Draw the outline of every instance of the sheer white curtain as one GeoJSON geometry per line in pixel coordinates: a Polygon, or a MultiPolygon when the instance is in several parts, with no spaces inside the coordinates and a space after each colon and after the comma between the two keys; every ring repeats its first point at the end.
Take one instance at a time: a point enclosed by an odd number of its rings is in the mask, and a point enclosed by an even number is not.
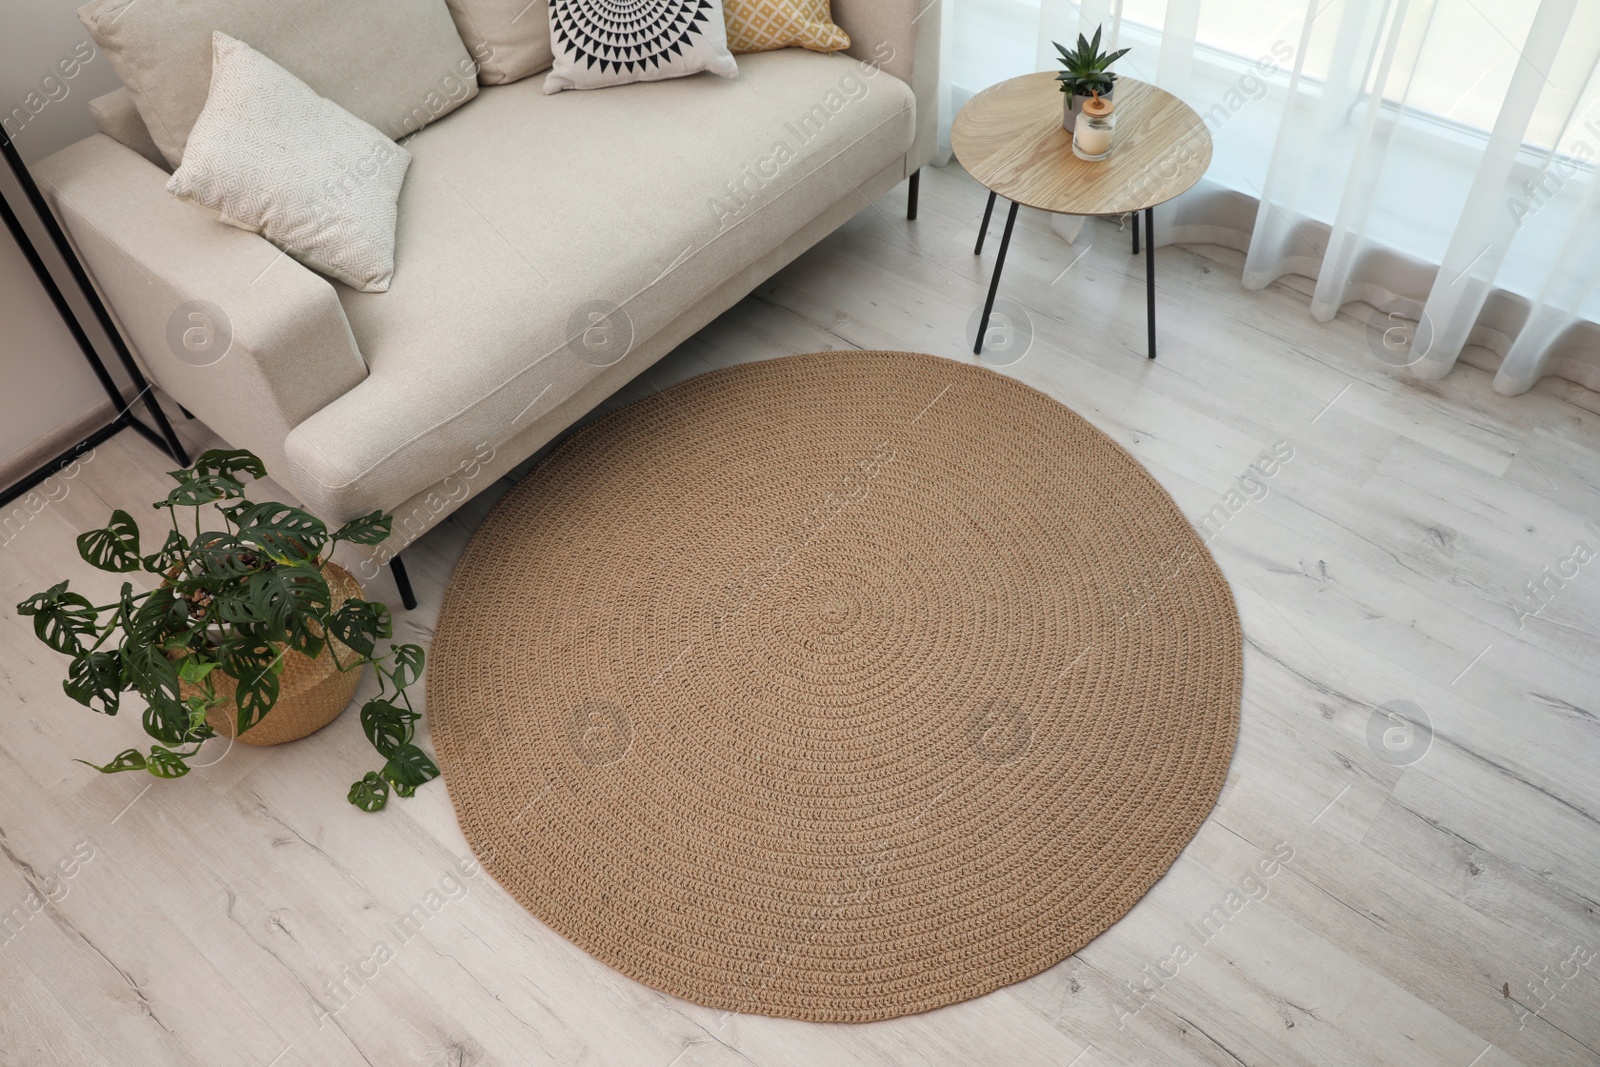
{"type": "MultiPolygon", "coordinates": [[[[1157,212],[1158,240],[1220,243],[1245,251],[1244,285],[1257,289],[1290,272],[1316,279],[1310,312],[1326,322],[1351,300],[1379,309],[1372,334],[1374,355],[1429,380],[1443,377],[1468,345],[1499,356],[1495,387],[1507,395],[1525,391],[1545,374],[1600,388],[1600,188],[1593,165],[1600,151],[1600,3],[1595,0],[1083,0],[945,0],[945,125],[971,94],[1005,77],[1056,66],[1052,41],[1070,41],[1104,23],[1109,46],[1134,48],[1116,67],[1123,74],[1153,82],[1183,98],[1204,117],[1216,144],[1212,169],[1200,186],[1157,212]]],[[[1056,229],[1071,240],[1077,227],[1065,220],[1056,229]]]]}

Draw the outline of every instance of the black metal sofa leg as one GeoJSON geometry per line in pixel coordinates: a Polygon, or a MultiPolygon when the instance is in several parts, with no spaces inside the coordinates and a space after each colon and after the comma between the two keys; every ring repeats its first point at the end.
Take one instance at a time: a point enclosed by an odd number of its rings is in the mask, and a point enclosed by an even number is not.
{"type": "Polygon", "coordinates": [[[400,556],[395,554],[388,562],[403,605],[408,610],[415,609],[418,605],[406,568],[400,556]]]}

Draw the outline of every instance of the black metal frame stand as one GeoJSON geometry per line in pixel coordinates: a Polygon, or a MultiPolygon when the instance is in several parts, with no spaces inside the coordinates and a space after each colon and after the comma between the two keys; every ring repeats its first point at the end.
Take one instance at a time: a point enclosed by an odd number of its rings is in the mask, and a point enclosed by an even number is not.
{"type": "MultiPolygon", "coordinates": [[[[1019,205],[1011,201],[985,304],[974,345],[974,355],[981,355],[985,336],[997,294],[999,283],[1019,205]]],[[[1146,265],[1147,330],[1148,359],[1156,359],[1154,230],[1153,206],[1143,209],[1146,235],[1144,250],[1146,265]]],[[[981,255],[998,194],[990,190],[974,250],[974,255],[981,255]]],[[[1137,255],[1141,251],[1140,213],[1136,211],[1133,216],[1132,254],[1137,255]]]]}
{"type": "Polygon", "coordinates": [[[145,378],[17,150],[9,134],[0,129],[0,151],[28,201],[71,272],[76,283],[112,344],[136,391],[133,402],[125,403],[114,381],[9,202],[0,194],[0,216],[71,334],[117,412],[113,420],[0,492],[0,507],[15,500],[121,430],[131,428],[148,439],[182,467],[191,462],[145,378]],[[156,426],[155,430],[131,414],[133,405],[142,401],[156,426]]]}

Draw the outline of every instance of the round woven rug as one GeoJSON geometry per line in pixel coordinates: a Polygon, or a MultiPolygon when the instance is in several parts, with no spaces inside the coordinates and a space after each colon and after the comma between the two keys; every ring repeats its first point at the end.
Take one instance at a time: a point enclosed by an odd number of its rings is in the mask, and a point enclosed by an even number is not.
{"type": "Polygon", "coordinates": [[[828,352],[735,366],[701,376],[610,415],[570,438],[485,520],[455,573],[433,644],[427,689],[433,741],[464,832],[486,869],[534,915],[594,956],[658,990],[717,1008],[813,1020],[862,1021],[913,1013],[976,996],[1049,968],[1110,927],[1166,872],[1213,806],[1232,756],[1239,716],[1242,635],[1229,589],[1198,536],[1162,488],[1113,441],[1048,396],[980,367],[900,352],[828,352]]]}

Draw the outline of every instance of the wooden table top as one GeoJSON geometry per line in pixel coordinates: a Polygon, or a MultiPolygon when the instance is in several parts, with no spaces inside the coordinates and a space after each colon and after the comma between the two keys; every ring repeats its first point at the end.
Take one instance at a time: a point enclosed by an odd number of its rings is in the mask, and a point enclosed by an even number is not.
{"type": "Polygon", "coordinates": [[[1071,149],[1072,134],[1062,127],[1063,99],[1053,72],[1046,71],[1009,79],[974,96],[957,114],[950,132],[954,154],[970,174],[988,188],[1014,202],[1052,212],[1079,215],[1116,215],[1158,205],[1191,188],[1206,171],[1212,156],[1212,139],[1202,119],[1192,108],[1168,92],[1134,78],[1118,77],[1113,98],[1116,117],[1110,157],[1099,161],[1080,160],[1071,149]]]}

